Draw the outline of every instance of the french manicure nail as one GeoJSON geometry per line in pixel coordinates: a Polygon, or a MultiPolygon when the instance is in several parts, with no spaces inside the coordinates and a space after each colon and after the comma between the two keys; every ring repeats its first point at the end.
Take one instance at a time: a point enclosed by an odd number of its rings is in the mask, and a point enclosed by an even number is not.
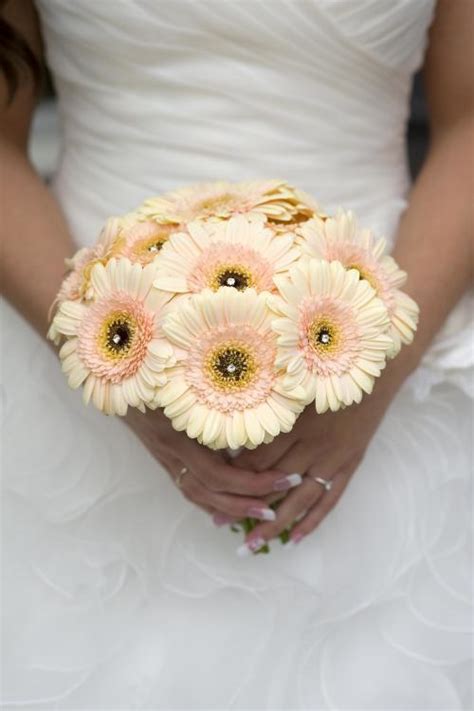
{"type": "Polygon", "coordinates": [[[291,536],[289,541],[287,545],[291,547],[297,544],[301,541],[304,536],[304,534],[300,532],[291,536]]]}
{"type": "Polygon", "coordinates": [[[264,538],[260,537],[256,537],[256,538],[249,539],[246,543],[249,549],[253,552],[254,552],[260,549],[266,542],[264,538]]]}
{"type": "Polygon", "coordinates": [[[266,521],[275,521],[276,517],[275,511],[270,508],[260,507],[252,507],[248,510],[247,515],[252,518],[255,518],[266,521]]]}
{"type": "Polygon", "coordinates": [[[236,552],[239,557],[245,557],[258,550],[266,543],[265,539],[261,537],[250,539],[243,544],[238,548],[236,552]]]}
{"type": "Polygon", "coordinates": [[[277,491],[281,491],[289,489],[297,486],[301,484],[303,480],[299,473],[292,473],[275,481],[273,487],[277,491]]]}
{"type": "Polygon", "coordinates": [[[235,518],[224,514],[215,514],[211,517],[215,525],[219,527],[224,525],[233,523],[235,520],[235,518]]]}

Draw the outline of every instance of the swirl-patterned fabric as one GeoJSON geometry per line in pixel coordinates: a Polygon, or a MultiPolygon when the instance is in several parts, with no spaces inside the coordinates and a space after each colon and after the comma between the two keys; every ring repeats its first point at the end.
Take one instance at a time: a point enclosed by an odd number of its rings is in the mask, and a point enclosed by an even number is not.
{"type": "MultiPolygon", "coordinates": [[[[4,692],[6,708],[71,709],[254,709],[440,710],[470,709],[470,564],[469,551],[470,401],[467,394],[472,359],[467,298],[459,306],[417,373],[399,394],[339,505],[309,540],[289,552],[276,543],[270,556],[236,558],[237,536],[212,526],[206,515],[191,506],[121,422],[84,409],[77,394],[68,392],[54,357],[12,310],[5,306],[4,421],[4,692]]],[[[196,181],[282,177],[313,193],[327,209],[353,208],[363,224],[392,240],[410,188],[404,146],[411,78],[422,62],[436,1],[430,0],[38,0],[47,53],[58,94],[63,137],[61,162],[52,186],[78,244],[93,244],[106,217],[135,207],[145,196],[196,181]]]]}

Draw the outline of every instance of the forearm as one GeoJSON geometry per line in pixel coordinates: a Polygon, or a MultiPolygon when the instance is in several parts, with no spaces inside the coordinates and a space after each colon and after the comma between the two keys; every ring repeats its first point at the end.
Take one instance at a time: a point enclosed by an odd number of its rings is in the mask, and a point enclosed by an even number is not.
{"type": "Polygon", "coordinates": [[[466,120],[437,137],[430,151],[424,167],[411,193],[409,206],[402,220],[394,250],[394,258],[409,275],[405,289],[416,301],[420,308],[419,327],[412,345],[405,347],[388,369],[402,380],[416,367],[436,334],[440,329],[449,313],[469,286],[472,278],[472,249],[473,227],[472,195],[473,179],[472,154],[473,120],[466,120]]]}
{"type": "Polygon", "coordinates": [[[57,202],[31,166],[22,150],[11,142],[0,139],[0,190],[2,197],[2,218],[0,226],[0,235],[2,247],[2,290],[6,297],[43,336],[47,331],[48,311],[60,285],[65,270],[64,259],[72,254],[74,249],[66,223],[57,202]]]}

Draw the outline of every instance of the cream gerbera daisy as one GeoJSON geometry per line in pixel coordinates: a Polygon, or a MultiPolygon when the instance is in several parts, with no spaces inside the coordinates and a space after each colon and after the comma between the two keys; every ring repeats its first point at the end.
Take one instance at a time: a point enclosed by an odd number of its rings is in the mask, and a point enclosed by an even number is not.
{"type": "Polygon", "coordinates": [[[110,259],[105,266],[98,262],[92,267],[90,277],[95,296],[91,302],[65,301],[60,304],[54,319],[54,325],[58,333],[67,338],[60,351],[62,368],[72,389],[84,385],[83,397],[86,404],[91,400],[96,407],[108,414],[125,415],[129,405],[144,410],[144,406],[157,407],[156,394],[166,381],[163,368],[174,363],[172,348],[160,334],[160,320],[164,312],[167,297],[153,287],[155,272],[153,264],[143,268],[138,264],[132,265],[128,259],[110,259]]]}
{"type": "Polygon", "coordinates": [[[117,254],[120,244],[120,235],[121,219],[117,217],[111,217],[107,221],[99,236],[97,243],[92,247],[81,248],[72,258],[64,260],[69,273],[66,277],[58,294],[58,301],[83,299],[87,300],[93,298],[93,290],[90,277],[93,266],[98,263],[106,264],[108,260],[117,254]]]}
{"type": "Polygon", "coordinates": [[[340,211],[335,217],[324,220],[310,220],[298,230],[302,251],[310,256],[330,261],[335,260],[339,261],[348,269],[357,269],[361,278],[369,282],[385,305],[389,314],[391,325],[389,332],[393,342],[388,354],[392,358],[400,351],[402,343],[409,344],[413,339],[417,325],[419,309],[416,303],[406,294],[399,289],[406,281],[406,273],[400,269],[394,259],[385,253],[386,244],[384,239],[376,239],[369,229],[359,229],[352,213],[340,211]]]}
{"type": "MultiPolygon", "coordinates": [[[[77,251],[72,258],[64,259],[67,272],[50,310],[50,319],[60,304],[65,301],[88,300],[92,299],[94,294],[91,282],[91,271],[95,264],[106,264],[108,260],[118,253],[120,244],[120,228],[121,220],[117,217],[111,217],[107,221],[99,236],[97,243],[92,247],[84,247],[77,251]]],[[[56,328],[55,320],[53,318],[47,336],[58,346],[62,339],[56,328]]]]}
{"type": "Polygon", "coordinates": [[[181,227],[177,225],[160,224],[153,220],[145,220],[142,216],[135,213],[131,213],[123,218],[120,231],[120,245],[117,253],[121,256],[125,256],[133,263],[138,263],[144,266],[152,262],[159,253],[164,244],[172,234],[178,231],[182,231],[181,227]]]}
{"type": "Polygon", "coordinates": [[[221,289],[216,292],[208,290],[179,303],[179,307],[165,318],[163,328],[176,352],[177,364],[166,371],[168,382],[159,392],[159,402],[177,430],[185,430],[189,436],[212,448],[254,447],[264,442],[268,442],[280,433],[290,431],[303,405],[304,391],[297,386],[287,393],[283,387],[284,372],[275,369],[276,337],[271,328],[272,315],[267,306],[267,294],[258,294],[253,288],[242,292],[231,289],[221,289]]]}
{"type": "Polygon", "coordinates": [[[322,413],[329,409],[336,411],[341,407],[361,400],[363,392],[370,393],[375,379],[385,366],[386,352],[392,341],[385,333],[390,324],[386,307],[367,281],[361,281],[355,269],[347,271],[340,262],[329,262],[309,258],[292,267],[288,277],[276,277],[276,281],[280,294],[269,298],[269,305],[279,317],[273,320],[273,328],[279,334],[276,366],[288,371],[283,384],[288,389],[303,385],[309,403],[314,399],[317,412],[322,413]]]}
{"type": "Polygon", "coordinates": [[[188,234],[181,233],[171,236],[168,242],[164,245],[156,265],[157,269],[156,287],[177,294],[198,293],[207,287],[215,291],[221,287],[229,287],[241,291],[252,286],[257,292],[274,290],[273,276],[285,273],[300,255],[299,249],[294,247],[292,235],[277,235],[265,225],[264,217],[258,215],[236,216],[227,221],[217,223],[197,221],[188,225],[188,234]]]}
{"type": "Polygon", "coordinates": [[[323,221],[329,217],[316,201],[308,194],[298,189],[294,189],[295,203],[295,212],[289,221],[285,222],[276,221],[268,217],[268,223],[277,233],[288,232],[296,234],[302,226],[310,220],[323,221]]]}
{"type": "Polygon", "coordinates": [[[267,180],[239,183],[219,182],[199,184],[146,200],[139,209],[144,215],[161,223],[184,224],[199,219],[227,219],[234,215],[252,212],[260,213],[273,220],[287,222],[302,210],[302,202],[296,191],[283,180],[267,180]]]}

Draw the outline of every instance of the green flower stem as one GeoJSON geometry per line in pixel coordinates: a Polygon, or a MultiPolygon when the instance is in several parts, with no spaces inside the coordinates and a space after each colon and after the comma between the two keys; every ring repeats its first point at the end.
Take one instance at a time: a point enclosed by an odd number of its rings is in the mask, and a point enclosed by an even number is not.
{"type": "MultiPolygon", "coordinates": [[[[247,517],[229,526],[233,532],[238,533],[242,531],[246,536],[261,522],[259,519],[247,517]]],[[[277,535],[282,544],[286,544],[289,540],[290,535],[293,525],[281,531],[281,533],[277,535]]],[[[268,543],[266,543],[257,550],[252,553],[256,554],[266,554],[270,552],[270,547],[268,543]]],[[[277,509],[280,502],[276,502],[270,506],[275,510],[277,509]]]]}

